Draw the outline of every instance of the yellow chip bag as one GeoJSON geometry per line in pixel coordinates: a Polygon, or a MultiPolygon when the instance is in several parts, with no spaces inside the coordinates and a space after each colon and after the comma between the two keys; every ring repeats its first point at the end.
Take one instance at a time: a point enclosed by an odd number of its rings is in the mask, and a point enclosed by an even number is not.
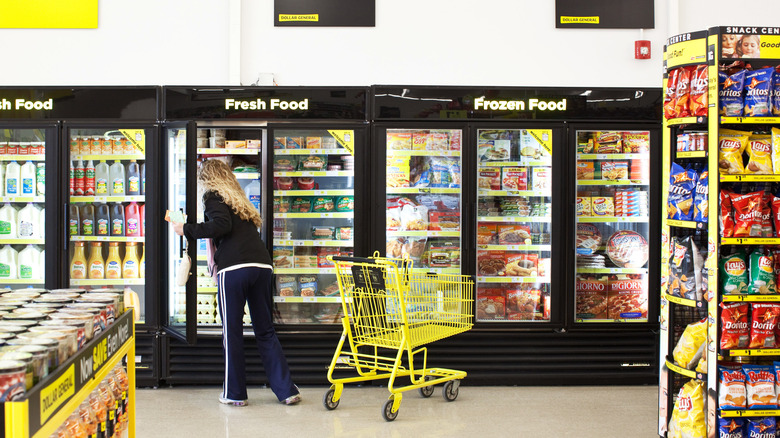
{"type": "Polygon", "coordinates": [[[742,158],[742,154],[747,145],[750,134],[749,132],[738,131],[725,129],[721,129],[719,133],[719,164],[720,172],[724,174],[744,174],[745,170],[742,158]]]}
{"type": "Polygon", "coordinates": [[[674,405],[667,435],[668,438],[707,438],[704,409],[704,385],[701,381],[695,380],[690,380],[679,391],[677,400],[674,405]]]}
{"type": "Polygon", "coordinates": [[[772,154],[771,152],[773,168],[773,173],[780,173],[780,129],[776,128],[771,128],[772,150],[772,154]]]}
{"type": "Polygon", "coordinates": [[[772,135],[750,135],[746,148],[750,158],[749,162],[746,168],[748,174],[773,174],[772,153],[772,135]]]}
{"type": "Polygon", "coordinates": [[[697,354],[702,347],[706,337],[706,319],[701,321],[689,324],[684,331],[673,351],[673,357],[676,364],[687,369],[692,369],[696,364],[698,360],[697,354]]]}

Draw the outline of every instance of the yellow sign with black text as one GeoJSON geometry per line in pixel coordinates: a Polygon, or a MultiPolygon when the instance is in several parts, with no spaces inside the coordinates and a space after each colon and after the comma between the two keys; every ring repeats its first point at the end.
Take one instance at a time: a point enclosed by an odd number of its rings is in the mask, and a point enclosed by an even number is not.
{"type": "Polygon", "coordinates": [[[141,154],[145,154],[145,134],[143,129],[120,129],[120,132],[139,150],[141,154]]]}
{"type": "Polygon", "coordinates": [[[706,39],[702,38],[679,42],[666,47],[667,69],[670,70],[679,66],[705,63],[707,54],[706,39]]]}
{"type": "Polygon", "coordinates": [[[560,19],[561,24],[599,24],[600,18],[599,16],[561,16],[560,19]]]}
{"type": "Polygon", "coordinates": [[[354,130],[328,130],[328,133],[333,136],[340,145],[347,149],[350,154],[354,156],[354,130]]]}
{"type": "Polygon", "coordinates": [[[0,0],[0,28],[59,28],[82,29],[96,29],[98,24],[98,0],[0,0]]]}
{"type": "Polygon", "coordinates": [[[40,394],[40,421],[43,425],[49,417],[66,401],[75,394],[75,365],[72,364],[61,376],[45,388],[41,389],[40,394]]]}
{"type": "Polygon", "coordinates": [[[552,130],[545,130],[531,129],[527,131],[545,150],[549,155],[552,155],[552,130]]]}
{"type": "Polygon", "coordinates": [[[279,22],[299,22],[303,21],[308,22],[319,22],[319,14],[279,14],[279,22]]]}

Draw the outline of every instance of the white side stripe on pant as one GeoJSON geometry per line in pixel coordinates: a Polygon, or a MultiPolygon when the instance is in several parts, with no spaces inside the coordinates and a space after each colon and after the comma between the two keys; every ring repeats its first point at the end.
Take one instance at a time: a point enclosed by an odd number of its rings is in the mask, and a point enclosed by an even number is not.
{"type": "Polygon", "coordinates": [[[227,322],[229,319],[226,313],[227,310],[225,296],[225,284],[224,280],[225,274],[225,272],[218,273],[218,282],[219,280],[218,294],[219,304],[221,308],[222,318],[223,347],[225,351],[225,370],[223,386],[223,397],[228,399],[228,377],[229,363],[228,363],[230,355],[228,351],[228,346],[229,344],[227,339],[228,333],[227,326],[227,322]]]}

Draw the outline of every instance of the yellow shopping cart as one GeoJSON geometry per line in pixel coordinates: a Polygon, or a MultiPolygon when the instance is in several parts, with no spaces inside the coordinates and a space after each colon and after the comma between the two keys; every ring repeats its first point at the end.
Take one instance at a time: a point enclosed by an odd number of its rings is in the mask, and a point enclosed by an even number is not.
{"type": "Polygon", "coordinates": [[[349,383],[388,378],[390,396],[381,409],[384,420],[391,421],[397,417],[403,392],[417,388],[423,397],[431,397],[436,384],[443,383],[443,397],[450,402],[457,398],[460,379],[466,378],[466,372],[441,368],[427,368],[427,349],[423,345],[467,331],[473,326],[473,282],[469,276],[445,274],[412,272],[412,260],[381,258],[376,254],[371,258],[341,257],[333,256],[344,314],[342,320],[343,332],[328,370],[328,378],[332,385],[323,397],[323,405],[330,411],[338,407],[345,383],[349,383]],[[354,369],[358,376],[343,378],[334,378],[335,369],[354,369]],[[395,386],[398,377],[410,377],[411,385],[395,386]],[[345,350],[345,341],[350,346],[345,350]]]}

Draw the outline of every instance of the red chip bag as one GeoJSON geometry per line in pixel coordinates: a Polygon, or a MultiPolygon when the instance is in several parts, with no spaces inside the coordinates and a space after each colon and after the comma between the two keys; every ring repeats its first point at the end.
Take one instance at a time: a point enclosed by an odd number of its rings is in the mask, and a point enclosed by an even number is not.
{"type": "Polygon", "coordinates": [[[733,217],[732,206],[732,199],[733,193],[723,189],[720,193],[720,216],[719,220],[721,233],[722,237],[728,238],[733,237],[735,225],[733,217]]]}
{"type": "Polygon", "coordinates": [[[753,192],[743,195],[732,196],[732,204],[733,208],[735,225],[733,237],[761,237],[761,206],[764,192],[753,192]]]}
{"type": "Polygon", "coordinates": [[[707,98],[708,88],[708,66],[703,64],[696,67],[695,71],[692,73],[690,83],[690,89],[689,108],[691,116],[707,116],[707,110],[708,102],[707,98]]]}
{"type": "Polygon", "coordinates": [[[749,303],[719,303],[722,309],[721,314],[721,319],[722,323],[721,327],[720,348],[726,350],[740,348],[747,348],[750,340],[750,332],[748,324],[748,315],[749,303]]]}
{"type": "Polygon", "coordinates": [[[771,208],[772,218],[771,222],[774,227],[774,237],[780,237],[780,198],[773,196],[771,198],[771,208]]]}
{"type": "Polygon", "coordinates": [[[683,67],[679,69],[677,84],[675,95],[676,95],[675,106],[676,117],[687,117],[691,115],[689,107],[690,93],[690,85],[692,76],[695,71],[695,67],[691,66],[692,67],[683,67]]]}
{"type": "Polygon", "coordinates": [[[774,198],[773,194],[765,193],[762,198],[761,211],[761,226],[762,228],[761,237],[773,237],[772,204],[774,198]]]}
{"type": "Polygon", "coordinates": [[[676,91],[678,80],[678,76],[680,69],[675,69],[668,73],[667,86],[665,90],[664,103],[664,114],[667,119],[675,118],[676,116],[675,106],[676,98],[676,91]]]}
{"type": "Polygon", "coordinates": [[[774,304],[755,303],[751,305],[751,327],[749,348],[776,348],[775,330],[777,323],[778,315],[780,315],[780,305],[774,304]]]}

